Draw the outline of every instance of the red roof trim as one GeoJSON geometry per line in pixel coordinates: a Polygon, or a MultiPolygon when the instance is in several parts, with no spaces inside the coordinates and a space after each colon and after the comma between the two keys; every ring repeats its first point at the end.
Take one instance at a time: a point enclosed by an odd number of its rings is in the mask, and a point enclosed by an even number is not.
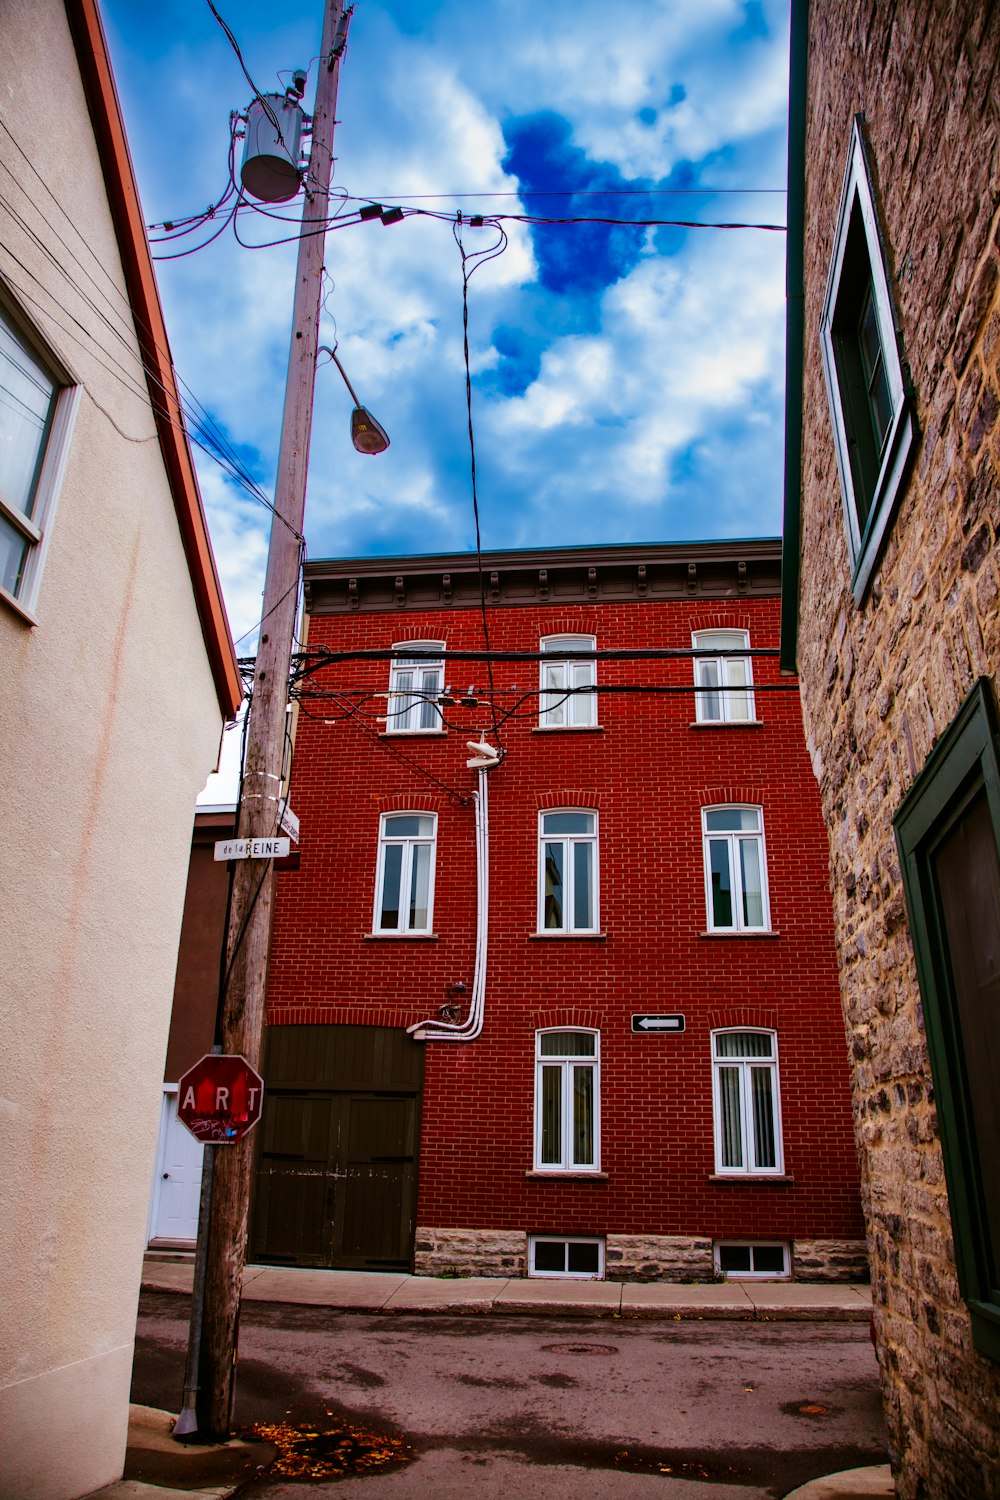
{"type": "Polygon", "coordinates": [[[236,715],[242,695],[237,661],[180,404],[164,319],[115,83],[96,0],[64,0],[101,162],[109,203],[116,230],[135,327],[145,366],[148,390],[220,707],[227,719],[236,715]]]}

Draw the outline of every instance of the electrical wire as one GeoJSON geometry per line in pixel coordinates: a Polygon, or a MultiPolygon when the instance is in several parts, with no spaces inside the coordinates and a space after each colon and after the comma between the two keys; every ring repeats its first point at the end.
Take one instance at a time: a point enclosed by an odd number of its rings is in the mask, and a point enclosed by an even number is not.
{"type": "MultiPolygon", "coordinates": [[[[178,390],[170,390],[164,381],[155,375],[135,343],[135,334],[144,332],[141,320],[134,317],[129,331],[116,325],[91,294],[79,282],[7,197],[0,193],[0,201],[20,228],[45,254],[67,285],[72,288],[119,345],[114,355],[33,270],[6,244],[3,251],[70,321],[72,328],[62,321],[25,288],[8,275],[11,286],[24,301],[36,309],[80,347],[86,349],[99,366],[147,407],[154,387],[164,399],[153,403],[155,410],[223,468],[225,474],[274,515],[278,514],[269,498],[239,459],[236,451],[175,369],[178,390]],[[125,370],[120,361],[122,349],[142,374],[143,380],[125,370]],[[171,413],[171,403],[177,397],[184,421],[178,423],[171,413]],[[187,401],[181,393],[181,385],[189,394],[187,401]]],[[[44,214],[38,211],[43,223],[51,229],[105,306],[112,307],[106,295],[99,291],[96,282],[44,214]]],[[[127,434],[115,421],[116,430],[129,441],[140,442],[148,439],[127,434]]],[[[150,344],[172,364],[172,358],[150,337],[150,344]]],[[[282,521],[300,541],[300,534],[281,516],[282,521]]],[[[94,404],[113,421],[106,409],[95,400],[94,404]]]]}
{"type": "Polygon", "coordinates": [[[234,52],[246,79],[256,98],[274,129],[279,142],[284,145],[279,121],[270,103],[261,93],[248,70],[240,47],[231,29],[219,13],[212,0],[205,0],[210,10],[226,36],[234,52]]]}
{"type": "MultiPolygon", "coordinates": [[[[346,712],[338,717],[337,723],[349,718],[355,722],[378,747],[401,763],[417,773],[424,779],[446,793],[450,799],[463,806],[472,800],[468,793],[451,786],[404,752],[399,746],[393,743],[390,735],[383,735],[374,726],[361,717],[352,705],[335,695],[331,701],[342,702],[346,712]]],[[[307,717],[314,718],[318,717],[307,712],[307,717]]],[[[324,717],[323,722],[328,722],[324,717]]]]}
{"type": "MultiPolygon", "coordinates": [[[[38,233],[9,200],[0,195],[0,199],[24,231],[44,253],[63,279],[86,300],[96,314],[116,336],[132,360],[142,369],[147,383],[152,379],[165,395],[170,395],[162,381],[155,380],[134,343],[136,333],[172,368],[176,382],[187,392],[187,400],[182,400],[186,421],[213,438],[212,445],[224,454],[234,473],[258,500],[266,505],[270,502],[247,470],[213,418],[175,367],[169,349],[159,343],[148,326],[138,317],[123,288],[112,277],[40,174],[5,122],[0,124],[11,143],[91,258],[114,297],[113,301],[42,208],[36,194],[28,200],[31,208],[69,256],[92,290],[93,296],[87,293],[38,233]],[[115,328],[94,300],[95,295],[120,323],[122,328],[115,328]]],[[[22,262],[18,263],[69,317],[69,311],[22,262]]],[[[0,163],[20,192],[26,191],[5,161],[0,163]]],[[[148,390],[136,382],[135,391],[144,401],[148,400],[148,390]]]]}
{"type": "MultiPolygon", "coordinates": [[[[459,219],[453,227],[453,236],[460,253],[462,274],[463,338],[472,498],[475,532],[477,566],[480,588],[480,608],[484,640],[487,653],[487,670],[491,691],[494,687],[485,581],[482,560],[481,526],[478,499],[475,441],[472,406],[472,391],[469,336],[469,319],[468,290],[471,277],[483,265],[499,257],[507,249],[508,238],[502,227],[498,226],[498,237],[493,244],[471,254],[467,252],[462,240],[459,219]]],[[[492,716],[494,736],[497,742],[496,748],[502,763],[505,752],[500,735],[500,727],[495,712],[492,716]]]]}
{"type": "Polygon", "coordinates": [[[766,195],[787,196],[787,188],[716,188],[707,186],[695,188],[668,188],[660,187],[638,188],[552,188],[528,190],[455,192],[439,193],[385,193],[370,201],[402,201],[476,199],[493,199],[549,197],[684,196],[739,196],[766,195]]]}

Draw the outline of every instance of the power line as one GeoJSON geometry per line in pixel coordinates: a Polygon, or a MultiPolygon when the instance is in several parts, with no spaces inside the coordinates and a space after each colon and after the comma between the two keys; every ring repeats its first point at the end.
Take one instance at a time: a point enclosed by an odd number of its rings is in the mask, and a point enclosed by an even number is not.
{"type": "Polygon", "coordinates": [[[492,199],[548,197],[627,196],[737,196],[766,195],[787,196],[787,188],[717,188],[711,187],[683,188],[549,188],[526,190],[496,191],[492,190],[436,193],[419,193],[397,192],[375,195],[367,201],[383,200],[412,202],[421,200],[492,199]]]}
{"type": "Polygon", "coordinates": [[[210,10],[226,36],[232,48],[247,81],[275,131],[278,141],[284,145],[279,121],[270,103],[261,93],[249,72],[239,45],[232,31],[216,8],[212,0],[205,0],[210,10]]]}
{"type": "MultiPolygon", "coordinates": [[[[500,256],[508,246],[507,234],[499,227],[499,236],[494,244],[469,255],[461,239],[460,220],[453,228],[453,235],[461,256],[462,278],[463,342],[471,475],[471,491],[475,529],[477,567],[480,589],[480,609],[486,653],[487,671],[491,690],[493,686],[493,668],[490,646],[485,577],[482,560],[481,529],[478,499],[474,425],[473,424],[469,329],[468,288],[471,277],[481,266],[500,256]]],[[[494,735],[501,761],[505,752],[500,735],[500,727],[494,711],[492,718],[494,735]]]]}
{"type": "MultiPolygon", "coordinates": [[[[0,162],[37,216],[70,257],[94,295],[84,289],[15,205],[2,194],[0,200],[18,225],[41,250],[66,283],[74,289],[117,340],[132,361],[142,369],[147,384],[152,381],[165,396],[178,395],[185,417],[195,432],[188,435],[255,499],[270,509],[270,500],[247,469],[220,427],[176,369],[169,348],[165,348],[138,316],[121,287],[114,281],[100,261],[94,261],[117,300],[112,301],[34,197],[30,197],[5,162],[0,162]],[[162,380],[154,376],[134,342],[136,332],[168,363],[179,386],[187,392],[187,399],[179,391],[170,393],[162,380]],[[94,300],[96,296],[122,326],[115,326],[94,300]],[[199,442],[196,433],[202,432],[205,442],[199,442]]],[[[92,251],[5,122],[0,123],[10,141],[89,254],[92,251]]],[[[104,354],[114,357],[34,273],[7,246],[7,253],[104,354]]],[[[112,367],[97,361],[145,403],[149,398],[148,386],[126,380],[118,366],[112,367]]],[[[161,414],[170,421],[169,402],[161,414]]],[[[56,325],[74,337],[56,318],[56,325]]]]}

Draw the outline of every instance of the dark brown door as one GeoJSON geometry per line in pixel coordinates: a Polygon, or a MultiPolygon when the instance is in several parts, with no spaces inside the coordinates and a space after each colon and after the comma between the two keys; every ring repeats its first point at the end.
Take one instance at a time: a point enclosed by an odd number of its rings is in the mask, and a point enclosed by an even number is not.
{"type": "Polygon", "coordinates": [[[252,1255],[260,1261],[343,1268],[410,1268],[414,1230],[423,1050],[404,1033],[383,1027],[271,1027],[265,1063],[265,1104],[259,1132],[257,1176],[251,1242],[252,1255]]]}

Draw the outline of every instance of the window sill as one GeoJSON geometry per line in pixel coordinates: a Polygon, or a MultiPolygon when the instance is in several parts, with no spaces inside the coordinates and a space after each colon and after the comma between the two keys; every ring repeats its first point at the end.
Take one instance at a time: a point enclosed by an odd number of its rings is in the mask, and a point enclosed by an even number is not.
{"type": "Polygon", "coordinates": [[[704,930],[697,935],[701,938],[712,939],[778,939],[781,935],[780,931],[775,929],[761,930],[731,929],[720,929],[718,930],[704,930]]]}
{"type": "Polygon", "coordinates": [[[691,729],[702,730],[725,729],[758,729],[763,727],[763,721],[757,718],[750,720],[730,720],[724,719],[712,720],[692,721],[689,726],[691,729]]]}
{"type": "Polygon", "coordinates": [[[535,734],[568,733],[601,734],[605,732],[604,726],[600,725],[540,725],[534,727],[531,732],[535,734]]]}
{"type": "Polygon", "coordinates": [[[25,623],[31,626],[36,626],[38,622],[35,616],[23,606],[17,598],[8,592],[6,588],[0,585],[0,600],[16,615],[25,623]]]}
{"type": "Polygon", "coordinates": [[[364,941],[438,941],[440,936],[431,932],[370,932],[363,934],[364,941]]]}
{"type": "Polygon", "coordinates": [[[553,929],[549,930],[538,931],[528,934],[529,941],[541,940],[546,941],[560,940],[583,941],[606,941],[608,933],[601,931],[596,932],[586,931],[566,931],[553,929]]]}
{"type": "Polygon", "coordinates": [[[393,738],[391,739],[414,737],[424,738],[429,737],[446,737],[448,732],[445,728],[440,729],[408,730],[387,730],[379,731],[379,738],[393,738]]]}
{"type": "Polygon", "coordinates": [[[795,1176],[781,1173],[770,1174],[764,1173],[726,1173],[724,1174],[709,1174],[708,1181],[714,1184],[753,1186],[770,1185],[794,1186],[795,1176]]]}
{"type": "Polygon", "coordinates": [[[555,1169],[549,1170],[532,1169],[524,1172],[525,1180],[547,1181],[604,1182],[609,1181],[609,1173],[600,1171],[566,1170],[555,1169]]]}

